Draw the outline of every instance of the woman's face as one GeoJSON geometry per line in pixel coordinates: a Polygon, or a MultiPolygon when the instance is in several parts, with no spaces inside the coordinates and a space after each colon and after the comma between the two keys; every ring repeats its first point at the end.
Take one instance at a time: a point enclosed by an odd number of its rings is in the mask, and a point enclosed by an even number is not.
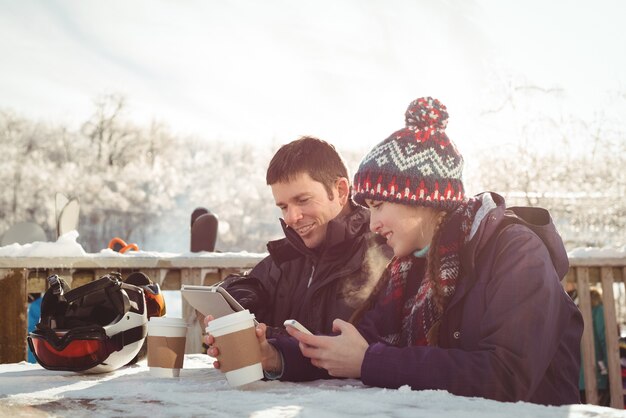
{"type": "Polygon", "coordinates": [[[402,204],[366,199],[366,203],[370,209],[370,230],[386,238],[388,244],[393,250],[395,256],[402,257],[424,248],[429,245],[434,234],[438,212],[433,208],[417,206],[411,206],[402,204]]]}

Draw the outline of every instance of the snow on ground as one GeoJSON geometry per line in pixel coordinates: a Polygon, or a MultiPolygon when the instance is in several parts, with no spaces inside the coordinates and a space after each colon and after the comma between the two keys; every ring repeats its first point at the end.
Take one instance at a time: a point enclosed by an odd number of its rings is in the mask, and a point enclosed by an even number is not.
{"type": "Polygon", "coordinates": [[[324,380],[304,383],[272,382],[259,381],[238,389],[230,388],[221,373],[212,368],[212,358],[201,354],[186,355],[184,367],[178,379],[152,378],[144,360],[133,366],[103,375],[84,375],[67,372],[48,371],[35,364],[22,363],[0,365],[0,416],[63,416],[96,418],[113,416],[136,417],[162,416],[261,417],[434,417],[468,418],[511,417],[555,418],[626,417],[623,411],[589,405],[577,405],[550,407],[521,402],[505,403],[482,399],[455,396],[443,391],[413,391],[406,387],[395,390],[366,387],[357,380],[324,380]]]}

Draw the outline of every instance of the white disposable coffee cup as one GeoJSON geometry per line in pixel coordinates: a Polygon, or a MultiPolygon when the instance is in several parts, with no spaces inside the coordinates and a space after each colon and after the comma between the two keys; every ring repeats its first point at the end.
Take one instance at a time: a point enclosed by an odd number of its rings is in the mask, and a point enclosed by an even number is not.
{"type": "Polygon", "coordinates": [[[151,317],[148,323],[148,365],[150,369],[150,375],[157,377],[179,377],[180,370],[183,366],[186,338],[188,326],[186,322],[181,318],[155,317],[151,317]]]}
{"type": "Polygon", "coordinates": [[[243,310],[235,313],[220,317],[210,322],[206,328],[206,332],[212,335],[215,339],[215,345],[219,351],[220,370],[224,372],[230,386],[236,387],[262,379],[264,375],[262,370],[260,345],[256,336],[254,319],[254,315],[247,310],[243,310]]]}

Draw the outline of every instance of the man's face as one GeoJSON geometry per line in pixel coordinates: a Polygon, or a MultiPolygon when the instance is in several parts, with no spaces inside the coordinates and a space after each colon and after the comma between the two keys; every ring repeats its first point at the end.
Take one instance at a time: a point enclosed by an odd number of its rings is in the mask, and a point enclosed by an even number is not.
{"type": "Polygon", "coordinates": [[[332,201],[322,183],[313,180],[308,173],[301,173],[292,181],[272,184],[271,189],[277,206],[281,209],[283,218],[286,224],[298,234],[308,248],[316,248],[322,243],[326,236],[327,224],[340,213],[347,200],[344,196],[343,189],[340,193],[339,188],[343,188],[343,183],[339,180],[332,188],[333,197],[332,201]]]}

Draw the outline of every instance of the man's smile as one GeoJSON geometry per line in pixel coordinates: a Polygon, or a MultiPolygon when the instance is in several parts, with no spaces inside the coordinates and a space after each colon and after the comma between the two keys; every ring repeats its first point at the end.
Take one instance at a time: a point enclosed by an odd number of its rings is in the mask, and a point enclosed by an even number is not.
{"type": "Polygon", "coordinates": [[[315,227],[315,223],[311,223],[309,224],[297,227],[294,228],[295,231],[301,236],[305,235],[315,227]]]}

